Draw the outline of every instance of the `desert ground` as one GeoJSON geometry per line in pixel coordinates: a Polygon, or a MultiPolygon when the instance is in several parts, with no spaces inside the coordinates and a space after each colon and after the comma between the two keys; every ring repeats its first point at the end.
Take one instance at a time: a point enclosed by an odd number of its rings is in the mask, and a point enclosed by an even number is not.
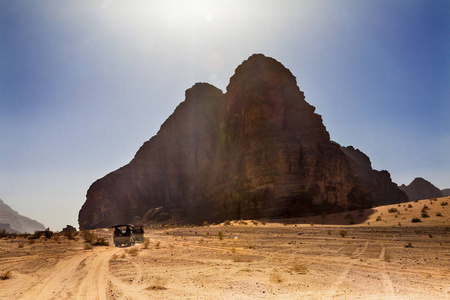
{"type": "Polygon", "coordinates": [[[216,225],[182,227],[146,228],[146,242],[129,247],[114,247],[111,229],[102,229],[89,232],[91,244],[85,241],[86,232],[71,236],[56,234],[49,238],[3,237],[0,241],[0,299],[450,299],[450,197],[445,197],[385,206],[364,210],[296,219],[268,221],[235,220],[216,225]],[[91,246],[96,237],[109,241],[109,246],[91,246]]]}

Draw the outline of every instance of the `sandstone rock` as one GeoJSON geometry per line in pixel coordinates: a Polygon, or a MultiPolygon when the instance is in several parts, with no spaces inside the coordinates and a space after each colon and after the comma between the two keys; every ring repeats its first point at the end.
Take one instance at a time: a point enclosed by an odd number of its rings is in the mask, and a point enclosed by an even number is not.
{"type": "Polygon", "coordinates": [[[400,189],[406,192],[410,201],[420,200],[421,199],[438,198],[444,196],[441,190],[428,181],[424,179],[419,177],[414,179],[408,186],[404,185],[404,184],[400,186],[400,189]]]}
{"type": "Polygon", "coordinates": [[[186,98],[160,128],[159,132],[142,146],[129,164],[97,181],[89,188],[86,201],[79,213],[80,229],[111,226],[116,223],[129,223],[134,220],[144,221],[161,206],[167,216],[180,218],[189,223],[216,222],[245,218],[282,218],[317,213],[369,207],[378,202],[388,202],[399,197],[398,188],[393,185],[387,172],[372,172],[370,163],[354,161],[337,143],[331,142],[320,115],[315,113],[315,108],[307,103],[303,94],[298,87],[294,76],[280,62],[257,53],[240,65],[231,79],[226,93],[206,83],[199,83],[186,91],[186,98]],[[382,192],[376,191],[379,185],[383,186],[382,192]],[[365,175],[359,179],[358,172],[365,175]],[[392,190],[396,196],[391,197],[392,190]]]}

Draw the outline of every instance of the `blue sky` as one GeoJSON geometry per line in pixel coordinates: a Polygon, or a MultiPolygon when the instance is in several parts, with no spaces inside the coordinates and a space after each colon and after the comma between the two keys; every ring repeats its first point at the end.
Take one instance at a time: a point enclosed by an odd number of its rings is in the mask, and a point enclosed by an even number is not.
{"type": "Polygon", "coordinates": [[[197,82],[209,82],[224,91],[236,67],[254,53],[262,53],[278,60],[293,73],[308,102],[316,108],[333,140],[345,146],[352,145],[368,155],[375,169],[389,171],[395,183],[408,184],[416,177],[423,177],[440,188],[450,187],[450,1],[383,0],[303,1],[49,1],[0,1],[0,199],[22,214],[37,220],[57,231],[69,224],[77,226],[77,217],[89,186],[96,180],[128,163],[142,144],[156,134],[160,126],[184,99],[184,92],[197,82]]]}

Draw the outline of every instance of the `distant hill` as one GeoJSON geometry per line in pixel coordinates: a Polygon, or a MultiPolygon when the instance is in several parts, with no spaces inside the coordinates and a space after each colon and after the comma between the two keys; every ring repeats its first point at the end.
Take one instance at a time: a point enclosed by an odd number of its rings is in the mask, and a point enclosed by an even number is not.
{"type": "Polygon", "coordinates": [[[404,191],[407,195],[410,201],[425,199],[436,198],[443,197],[444,196],[441,190],[428,181],[422,178],[416,178],[407,186],[403,184],[399,188],[404,191]]]}
{"type": "Polygon", "coordinates": [[[21,215],[17,212],[12,209],[0,199],[0,230],[4,229],[8,232],[15,233],[33,233],[38,230],[40,231],[45,230],[45,226],[38,222],[27,217],[21,215]]]}
{"type": "Polygon", "coordinates": [[[446,189],[442,189],[441,191],[444,196],[450,196],[450,188],[446,189]]]}

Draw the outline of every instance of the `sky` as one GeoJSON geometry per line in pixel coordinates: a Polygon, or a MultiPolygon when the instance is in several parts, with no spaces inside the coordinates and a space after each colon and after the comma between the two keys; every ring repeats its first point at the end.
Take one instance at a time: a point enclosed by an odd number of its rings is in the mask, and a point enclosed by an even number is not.
{"type": "Polygon", "coordinates": [[[161,125],[184,99],[184,92],[198,82],[207,82],[225,91],[235,68],[254,53],[262,53],[279,61],[294,74],[307,102],[315,106],[333,140],[344,146],[352,145],[370,157],[374,169],[389,171],[395,184],[409,184],[415,177],[422,177],[442,189],[450,186],[450,1],[385,0],[237,1],[158,1],[84,0],[50,1],[0,0],[0,199],[20,213],[58,231],[67,225],[78,226],[78,212],[85,201],[88,188],[96,180],[130,162],[141,145],[157,133],[161,125]]]}

